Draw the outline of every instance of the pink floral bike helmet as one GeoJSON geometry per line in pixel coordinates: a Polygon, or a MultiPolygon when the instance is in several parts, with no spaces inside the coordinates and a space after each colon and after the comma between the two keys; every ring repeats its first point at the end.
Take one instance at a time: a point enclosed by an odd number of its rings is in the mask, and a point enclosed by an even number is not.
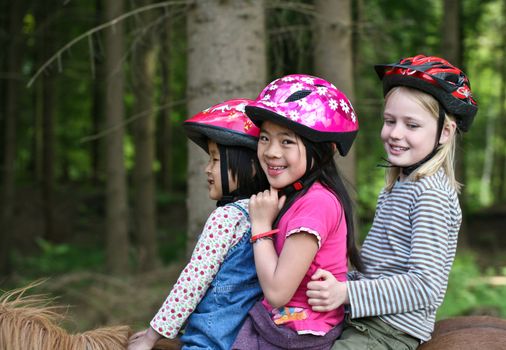
{"type": "Polygon", "coordinates": [[[208,108],[185,121],[183,126],[188,137],[208,153],[208,147],[207,142],[209,138],[218,144],[226,146],[241,146],[256,150],[260,130],[251,121],[244,112],[244,107],[255,101],[245,99],[231,99],[208,108]]]}
{"type": "Polygon", "coordinates": [[[352,105],[346,96],[332,84],[325,80],[314,76],[299,74],[293,74],[275,80],[266,86],[254,102],[246,106],[246,114],[258,127],[264,121],[269,120],[287,127],[302,136],[313,142],[335,142],[342,157],[346,155],[351,147],[359,128],[357,118],[352,105]]]}

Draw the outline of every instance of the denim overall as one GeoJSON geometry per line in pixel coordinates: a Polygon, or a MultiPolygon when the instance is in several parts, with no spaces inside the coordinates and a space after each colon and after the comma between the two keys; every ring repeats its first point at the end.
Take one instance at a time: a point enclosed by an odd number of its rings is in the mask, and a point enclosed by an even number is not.
{"type": "MultiPolygon", "coordinates": [[[[262,292],[257,277],[254,263],[253,250],[249,241],[251,236],[251,228],[243,236],[241,240],[229,250],[219,270],[209,288],[201,301],[188,319],[184,334],[180,338],[183,344],[182,349],[219,349],[228,350],[232,345],[251,307],[261,298],[262,292]]],[[[237,203],[226,204],[231,205],[242,211],[249,221],[249,213],[237,203]]]]}

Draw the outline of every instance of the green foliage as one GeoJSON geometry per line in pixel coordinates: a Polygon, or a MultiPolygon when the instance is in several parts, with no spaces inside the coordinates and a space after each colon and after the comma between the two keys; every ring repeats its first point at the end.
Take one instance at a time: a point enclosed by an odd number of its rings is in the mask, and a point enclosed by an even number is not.
{"type": "MultiPolygon", "coordinates": [[[[357,142],[358,163],[357,182],[360,216],[373,210],[383,179],[383,171],[375,168],[384,152],[378,137],[381,123],[382,93],[381,85],[373,69],[373,64],[392,62],[400,57],[418,53],[440,54],[442,33],[443,7],[440,0],[394,2],[386,0],[371,0],[366,2],[353,2],[354,20],[355,104],[361,128],[357,142]]],[[[55,157],[54,172],[56,178],[86,184],[94,173],[92,147],[96,141],[103,144],[103,138],[82,144],[82,139],[104,130],[103,115],[96,116],[102,125],[93,125],[94,113],[102,114],[103,107],[96,109],[94,98],[104,95],[107,75],[99,69],[104,60],[103,32],[99,32],[65,52],[41,77],[34,87],[22,91],[19,103],[22,107],[19,118],[17,148],[17,178],[27,183],[40,173],[42,136],[41,131],[42,79],[48,77],[55,79],[55,157]]],[[[486,129],[486,119],[498,120],[500,109],[498,104],[500,80],[497,71],[504,60],[501,54],[498,37],[505,19],[501,17],[501,0],[474,1],[462,0],[462,22],[464,67],[472,78],[474,92],[480,104],[480,112],[471,133],[465,135],[465,142],[472,145],[466,152],[466,194],[470,207],[478,209],[493,203],[496,195],[492,184],[487,184],[482,179],[488,139],[497,155],[506,149],[496,135],[488,138],[486,129]]],[[[290,73],[312,73],[315,16],[313,2],[309,0],[281,1],[267,2],[268,56],[270,78],[290,73]]],[[[171,6],[169,12],[160,10],[154,23],[146,29],[149,35],[157,36],[169,20],[172,24],[170,46],[166,57],[169,68],[170,90],[170,107],[159,106],[162,71],[157,70],[155,110],[168,107],[173,130],[173,138],[169,145],[157,145],[157,149],[166,147],[171,149],[174,188],[185,189],[187,167],[186,138],[181,129],[181,121],[187,118],[186,97],[187,52],[185,7],[171,6]]],[[[47,24],[39,14],[39,5],[34,5],[24,16],[23,29],[19,39],[27,42],[27,50],[23,58],[23,80],[28,80],[48,56],[68,42],[103,22],[95,8],[95,2],[72,1],[64,4],[53,4],[51,19],[47,24]],[[47,25],[52,36],[50,42],[44,43],[40,34],[47,25]]],[[[134,99],[131,89],[135,71],[130,58],[140,35],[146,35],[146,31],[140,30],[134,17],[126,22],[125,56],[122,66],[128,76],[125,93],[126,119],[132,118],[131,108],[134,99]]],[[[127,133],[124,141],[126,166],[129,172],[133,169],[134,148],[129,133],[130,124],[126,121],[127,133]]],[[[104,147],[99,154],[99,166],[103,167],[104,147]]],[[[155,164],[154,170],[159,172],[160,166],[155,164]]],[[[101,176],[104,169],[98,169],[101,176]]]]}
{"type": "Polygon", "coordinates": [[[59,274],[82,270],[99,271],[103,268],[105,258],[103,249],[98,247],[84,247],[81,245],[74,245],[66,243],[60,244],[55,244],[47,241],[41,238],[37,238],[36,241],[40,253],[26,256],[15,251],[13,253],[13,262],[16,267],[17,273],[26,277],[31,276],[35,277],[59,274]]]}
{"type": "Polygon", "coordinates": [[[186,194],[181,192],[169,192],[157,191],[156,195],[156,199],[157,205],[162,206],[175,205],[184,206],[185,198],[186,200],[186,194]]]}
{"type": "Polygon", "coordinates": [[[267,25],[269,37],[268,44],[268,63],[270,72],[268,80],[272,80],[281,76],[288,74],[301,73],[312,74],[312,54],[313,50],[312,45],[313,39],[312,28],[312,23],[315,19],[312,14],[307,0],[295,0],[290,3],[281,1],[274,2],[267,7],[267,25]]]}
{"type": "Polygon", "coordinates": [[[184,230],[174,231],[168,232],[168,230],[161,230],[161,236],[159,240],[159,253],[163,263],[167,265],[172,262],[184,259],[185,258],[186,236],[186,231],[184,230]]]}
{"type": "Polygon", "coordinates": [[[372,23],[371,28],[375,33],[371,33],[377,40],[375,44],[379,54],[387,59],[387,63],[400,57],[413,55],[418,53],[431,54],[436,54],[441,37],[440,29],[442,14],[442,1],[435,0],[425,1],[401,1],[393,3],[387,0],[375,0],[374,11],[367,11],[368,22],[372,23]],[[385,49],[385,43],[388,49],[385,49]]]}
{"type": "MultiPolygon", "coordinates": [[[[67,243],[55,244],[41,238],[37,238],[36,242],[39,250],[37,254],[26,255],[22,254],[17,251],[12,251],[12,260],[18,275],[28,280],[35,278],[66,274],[80,271],[93,272],[103,272],[105,265],[105,252],[103,247],[98,245],[94,246],[85,246],[82,244],[73,244],[67,243]]],[[[168,229],[159,231],[159,253],[164,264],[169,264],[185,257],[186,235],[185,230],[180,230],[168,229]]],[[[132,261],[134,268],[137,262],[132,261]]]]}
{"type": "MultiPolygon", "coordinates": [[[[443,303],[438,312],[438,318],[446,318],[459,315],[480,314],[487,314],[498,315],[502,317],[506,317],[506,285],[498,286],[491,285],[489,277],[497,275],[497,271],[491,270],[482,273],[476,262],[475,256],[472,253],[466,252],[458,254],[451,271],[449,283],[446,295],[443,303]]],[[[501,276],[506,277],[506,266],[499,271],[501,276]]]]}
{"type": "MultiPolygon", "coordinates": [[[[504,181],[504,179],[487,178],[491,175],[491,162],[497,162],[505,153],[504,141],[500,131],[503,118],[501,110],[501,86],[504,90],[504,83],[500,74],[501,68],[504,63],[504,53],[500,48],[501,42],[496,35],[503,30],[505,18],[501,18],[501,1],[488,1],[475,8],[469,8],[469,13],[474,16],[474,21],[471,25],[472,30],[466,26],[469,33],[465,41],[466,46],[470,48],[466,53],[468,63],[467,68],[472,80],[473,92],[480,107],[471,131],[466,137],[466,162],[471,166],[466,166],[466,180],[468,200],[471,210],[477,210],[491,205],[501,200],[501,195],[494,186],[494,182],[504,181]]],[[[506,6],[503,1],[502,6],[506,6]]]]}

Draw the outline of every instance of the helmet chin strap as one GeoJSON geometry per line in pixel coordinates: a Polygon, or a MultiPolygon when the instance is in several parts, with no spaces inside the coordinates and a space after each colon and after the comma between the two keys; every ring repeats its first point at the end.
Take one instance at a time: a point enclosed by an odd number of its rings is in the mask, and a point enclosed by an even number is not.
{"type": "Polygon", "coordinates": [[[302,140],[306,149],[306,168],[305,172],[303,176],[293,183],[285,187],[278,192],[278,196],[280,197],[284,196],[288,197],[292,194],[296,192],[300,191],[305,188],[308,184],[313,182],[315,178],[319,175],[319,171],[316,171],[310,174],[313,157],[311,149],[306,144],[304,140],[302,140]]]}
{"type": "MultiPolygon", "coordinates": [[[[440,144],[439,142],[442,132],[444,124],[445,118],[445,110],[441,103],[439,103],[439,110],[437,130],[434,148],[427,156],[418,162],[407,166],[399,167],[403,175],[408,176],[415,170],[423,164],[432,159],[437,152],[438,152],[438,148],[440,144]]],[[[384,158],[381,158],[389,164],[379,164],[376,166],[383,167],[395,167],[395,165],[392,165],[391,162],[384,158]]]]}
{"type": "Polygon", "coordinates": [[[226,148],[223,146],[218,144],[218,147],[220,155],[220,170],[221,176],[222,198],[217,201],[217,206],[220,207],[234,201],[234,196],[229,192],[228,169],[228,165],[226,148]]]}
{"type": "Polygon", "coordinates": [[[288,196],[294,193],[302,190],[313,183],[320,175],[322,171],[323,166],[325,165],[333,159],[333,155],[330,155],[328,159],[323,159],[321,166],[317,169],[313,169],[313,152],[311,148],[307,143],[306,139],[302,139],[306,149],[306,170],[304,175],[299,179],[293,183],[280,190],[278,194],[280,198],[282,195],[288,196]]]}

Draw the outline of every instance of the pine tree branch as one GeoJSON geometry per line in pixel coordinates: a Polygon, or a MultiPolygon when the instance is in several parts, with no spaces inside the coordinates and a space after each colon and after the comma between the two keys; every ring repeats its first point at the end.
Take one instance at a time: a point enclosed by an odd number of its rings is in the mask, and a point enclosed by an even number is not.
{"type": "Polygon", "coordinates": [[[179,1],[173,0],[171,1],[166,1],[141,7],[126,13],[105,23],[95,27],[80,35],[69,42],[61,48],[42,65],[30,79],[27,84],[27,87],[30,88],[38,77],[52,64],[57,60],[58,67],[58,71],[62,71],[62,65],[61,56],[73,46],[77,43],[86,38],[91,42],[92,40],[91,36],[96,33],[107,28],[112,27],[119,22],[142,12],[148,11],[156,9],[170,7],[168,6],[184,5],[189,2],[182,0],[179,1]]]}

